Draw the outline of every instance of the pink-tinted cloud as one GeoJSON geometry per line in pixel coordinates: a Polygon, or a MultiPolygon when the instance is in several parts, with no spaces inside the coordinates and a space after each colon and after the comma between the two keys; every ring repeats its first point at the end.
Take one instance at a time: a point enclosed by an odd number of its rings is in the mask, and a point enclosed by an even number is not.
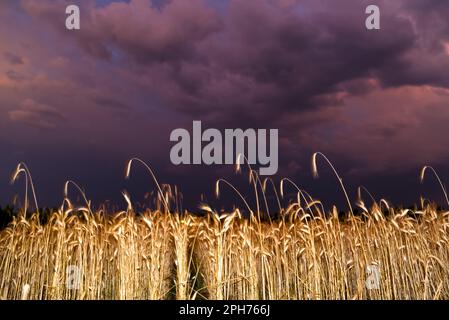
{"type": "Polygon", "coordinates": [[[24,60],[19,56],[13,53],[9,52],[5,52],[3,56],[4,56],[5,60],[12,65],[20,65],[24,63],[24,60]]]}
{"type": "Polygon", "coordinates": [[[312,149],[323,150],[340,158],[355,162],[353,169],[353,174],[372,174],[373,172],[404,171],[426,164],[444,164],[449,158],[449,135],[447,135],[447,123],[449,123],[449,90],[433,88],[428,86],[416,87],[407,86],[399,88],[383,90],[379,88],[364,96],[348,98],[342,106],[334,107],[329,107],[317,113],[317,117],[326,113],[332,116],[308,126],[301,134],[299,143],[312,149]]]}
{"type": "Polygon", "coordinates": [[[100,155],[99,148],[105,148],[110,153],[131,155],[143,153],[153,160],[157,158],[160,168],[167,168],[169,146],[167,133],[175,127],[188,126],[194,118],[201,120],[208,126],[227,127],[279,128],[281,174],[304,174],[311,152],[318,150],[331,154],[333,159],[352,168],[353,173],[403,172],[425,163],[446,163],[449,158],[446,148],[448,141],[447,113],[449,80],[449,29],[447,1],[429,0],[374,1],[381,9],[381,31],[365,30],[365,7],[373,1],[349,1],[283,0],[191,0],[170,0],[158,5],[148,0],[115,1],[98,7],[93,0],[80,1],[82,23],[79,31],[67,31],[64,26],[66,0],[0,1],[0,126],[0,141],[9,140],[7,130],[15,131],[14,145],[24,146],[25,140],[42,139],[43,135],[22,135],[23,123],[31,133],[42,132],[36,128],[53,128],[54,134],[45,137],[51,150],[61,145],[90,146],[87,154],[100,155]]]}
{"type": "Polygon", "coordinates": [[[66,118],[59,112],[56,109],[44,104],[37,103],[37,102],[31,99],[25,99],[19,107],[19,108],[9,111],[8,114],[11,121],[21,123],[32,126],[40,128],[48,129],[53,128],[61,124],[66,121],[66,118]]]}

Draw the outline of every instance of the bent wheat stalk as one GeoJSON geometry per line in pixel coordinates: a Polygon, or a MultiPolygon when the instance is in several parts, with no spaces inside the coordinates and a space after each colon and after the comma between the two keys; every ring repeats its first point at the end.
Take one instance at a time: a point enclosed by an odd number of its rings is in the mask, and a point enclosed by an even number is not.
{"type": "Polygon", "coordinates": [[[136,161],[140,163],[147,169],[156,185],[160,196],[164,204],[165,209],[168,213],[170,210],[170,208],[165,196],[164,195],[156,177],[153,171],[147,163],[142,160],[138,158],[133,158],[128,161],[128,163],[126,167],[126,171],[125,176],[127,180],[130,176],[131,168],[133,162],[136,161]]]}
{"type": "Polygon", "coordinates": [[[318,154],[320,156],[326,161],[333,171],[338,180],[343,191],[350,211],[353,216],[353,209],[346,190],[344,186],[342,178],[339,175],[335,168],[330,161],[323,153],[319,152],[315,152],[312,157],[312,168],[313,176],[318,179],[317,159],[318,154]]]}
{"type": "Polygon", "coordinates": [[[425,166],[421,169],[420,174],[420,182],[422,183],[424,180],[425,174],[427,170],[431,170],[434,175],[436,178],[443,192],[447,204],[449,207],[449,200],[447,192],[439,176],[432,166],[425,166]]]}

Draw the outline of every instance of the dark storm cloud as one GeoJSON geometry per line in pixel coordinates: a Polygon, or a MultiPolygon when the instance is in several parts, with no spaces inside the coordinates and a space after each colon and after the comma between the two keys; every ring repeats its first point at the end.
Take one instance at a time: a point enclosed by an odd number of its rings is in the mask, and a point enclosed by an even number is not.
{"type": "Polygon", "coordinates": [[[114,100],[106,97],[96,97],[92,99],[96,104],[105,107],[107,107],[119,110],[128,110],[129,108],[129,106],[119,101],[114,100]]]}
{"type": "MultiPolygon", "coordinates": [[[[96,58],[104,58],[115,63],[115,59],[130,63],[143,82],[154,86],[150,89],[162,98],[170,108],[226,121],[235,121],[235,114],[261,122],[277,118],[285,112],[294,113],[335,103],[343,92],[358,95],[360,86],[354,86],[355,82],[376,77],[384,87],[427,84],[447,86],[449,77],[443,70],[449,70],[449,62],[440,42],[440,51],[430,51],[420,39],[423,34],[431,35],[431,39],[441,42],[440,35],[448,25],[446,21],[428,24],[428,14],[443,17],[447,6],[438,1],[406,2],[396,10],[390,9],[386,1],[377,1],[382,10],[382,31],[369,33],[364,27],[366,1],[340,1],[337,8],[332,1],[255,1],[231,0],[223,12],[215,10],[202,1],[171,1],[159,9],[146,0],[134,0],[129,2],[117,2],[101,7],[86,6],[90,9],[84,16],[83,27],[77,38],[82,47],[96,58]],[[424,20],[423,6],[428,9],[424,20]]],[[[45,1],[23,3],[29,13],[43,18],[57,14],[56,6],[45,1]]]]}
{"type": "MultiPolygon", "coordinates": [[[[438,51],[440,63],[428,64],[436,56],[420,46],[419,35],[436,31],[426,25],[417,32],[417,25],[422,23],[420,18],[407,18],[398,11],[382,10],[382,32],[368,32],[364,26],[366,1],[340,1],[337,8],[333,8],[334,2],[303,1],[289,6],[277,1],[252,1],[234,0],[229,2],[225,12],[216,12],[201,1],[172,1],[159,10],[151,6],[149,1],[132,1],[128,3],[117,3],[93,10],[80,41],[89,52],[108,52],[103,57],[119,56],[135,66],[138,73],[143,73],[143,79],[154,85],[153,89],[170,107],[190,114],[195,113],[225,122],[236,121],[236,114],[246,124],[248,119],[258,123],[278,118],[283,113],[295,113],[335,103],[342,91],[358,95],[359,88],[345,84],[377,78],[384,87],[412,84],[448,85],[448,76],[440,70],[448,70],[449,66],[443,50],[438,51]]],[[[413,2],[407,12],[420,12],[417,4],[413,2]]],[[[381,1],[380,6],[389,7],[381,1]]]]}
{"type": "Polygon", "coordinates": [[[22,139],[15,139],[18,149],[24,148],[18,141],[37,139],[32,135],[26,136],[18,129],[18,123],[41,128],[52,128],[48,143],[49,153],[63,145],[83,145],[83,152],[72,151],[80,155],[111,157],[113,148],[117,155],[113,160],[122,164],[128,156],[144,153],[161,174],[171,176],[180,185],[190,174],[212,180],[213,169],[206,168],[202,175],[187,167],[172,167],[168,161],[170,130],[180,126],[190,128],[192,119],[201,120],[207,127],[278,128],[280,133],[280,175],[296,175],[308,172],[310,152],[319,150],[327,153],[343,172],[360,176],[364,173],[412,171],[425,163],[444,164],[449,159],[448,140],[449,66],[449,3],[436,0],[367,1],[265,0],[189,0],[154,1],[144,0],[118,1],[73,1],[81,7],[81,31],[67,31],[64,26],[66,0],[25,0],[19,1],[0,1],[0,35],[5,41],[0,42],[0,123],[3,137],[7,129],[17,129],[22,139]],[[378,4],[381,11],[381,30],[369,31],[365,28],[365,9],[368,4],[378,4]]]}
{"type": "Polygon", "coordinates": [[[23,101],[19,107],[13,110],[9,111],[9,117],[12,121],[22,123],[30,126],[34,126],[40,128],[49,129],[55,127],[62,122],[65,122],[66,118],[59,112],[55,109],[47,105],[41,104],[31,99],[26,99],[28,100],[23,101]]]}
{"type": "Polygon", "coordinates": [[[8,78],[13,81],[21,81],[25,79],[24,76],[17,72],[13,70],[9,70],[5,73],[8,78]]]}
{"type": "Polygon", "coordinates": [[[4,55],[4,57],[8,63],[9,62],[12,65],[20,65],[24,63],[23,58],[13,53],[9,52],[5,52],[4,55]]]}

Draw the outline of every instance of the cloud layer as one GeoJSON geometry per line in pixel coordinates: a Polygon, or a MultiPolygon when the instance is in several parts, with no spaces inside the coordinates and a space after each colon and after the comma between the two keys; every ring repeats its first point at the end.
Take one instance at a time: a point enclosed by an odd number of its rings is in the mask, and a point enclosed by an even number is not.
{"type": "MultiPolygon", "coordinates": [[[[193,119],[201,120],[209,126],[234,128],[239,127],[279,128],[281,143],[281,174],[298,176],[308,169],[308,158],[312,151],[320,150],[329,154],[348,175],[370,176],[375,173],[408,173],[425,163],[439,164],[445,169],[449,154],[447,150],[449,85],[449,3],[440,0],[374,1],[381,10],[381,31],[368,31],[365,27],[365,7],[373,1],[329,1],[234,0],[220,1],[192,0],[150,1],[81,1],[81,30],[72,33],[64,28],[65,10],[68,0],[2,1],[0,13],[0,87],[1,141],[8,141],[7,130],[18,135],[14,143],[17,152],[26,152],[31,130],[52,130],[51,136],[39,135],[52,149],[65,142],[96,153],[99,145],[119,155],[116,160],[137,153],[152,159],[162,174],[174,172],[168,161],[168,134],[173,128],[190,125],[193,119]],[[69,132],[79,132],[76,137],[69,132]]],[[[213,177],[213,171],[201,174],[213,177]]],[[[18,160],[11,155],[10,163],[18,160]]]]}

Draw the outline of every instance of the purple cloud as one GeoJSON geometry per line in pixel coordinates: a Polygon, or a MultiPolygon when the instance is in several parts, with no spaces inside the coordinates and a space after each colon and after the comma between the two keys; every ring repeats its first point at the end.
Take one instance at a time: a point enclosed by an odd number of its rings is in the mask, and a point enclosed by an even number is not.
{"type": "Polygon", "coordinates": [[[19,108],[9,111],[8,114],[11,121],[25,124],[31,126],[39,128],[46,129],[54,128],[62,122],[66,121],[66,118],[59,112],[55,109],[47,105],[41,104],[31,99],[25,99],[19,107],[19,108]]]}
{"type": "Polygon", "coordinates": [[[168,134],[172,128],[190,126],[192,120],[202,120],[206,126],[223,127],[280,128],[280,174],[305,174],[311,152],[319,150],[328,153],[349,173],[404,172],[430,162],[444,164],[449,158],[446,151],[449,114],[445,111],[449,102],[449,3],[439,0],[351,1],[281,0],[243,0],[213,1],[191,0],[152,1],[146,0],[116,1],[98,7],[93,0],[79,2],[81,10],[81,30],[73,32],[64,28],[66,0],[0,1],[0,35],[4,40],[0,45],[0,101],[0,131],[5,138],[7,128],[18,131],[18,123],[53,129],[48,145],[57,147],[60,141],[89,146],[88,154],[100,154],[97,146],[103,146],[117,158],[139,154],[158,160],[157,165],[165,174],[175,170],[168,165],[168,134]],[[381,31],[368,31],[365,27],[365,6],[376,3],[381,8],[381,31]],[[11,110],[9,106],[20,106],[11,110]]]}
{"type": "Polygon", "coordinates": [[[20,65],[24,64],[24,62],[23,58],[13,53],[9,52],[4,52],[4,57],[8,63],[9,63],[12,65],[20,65]]]}

